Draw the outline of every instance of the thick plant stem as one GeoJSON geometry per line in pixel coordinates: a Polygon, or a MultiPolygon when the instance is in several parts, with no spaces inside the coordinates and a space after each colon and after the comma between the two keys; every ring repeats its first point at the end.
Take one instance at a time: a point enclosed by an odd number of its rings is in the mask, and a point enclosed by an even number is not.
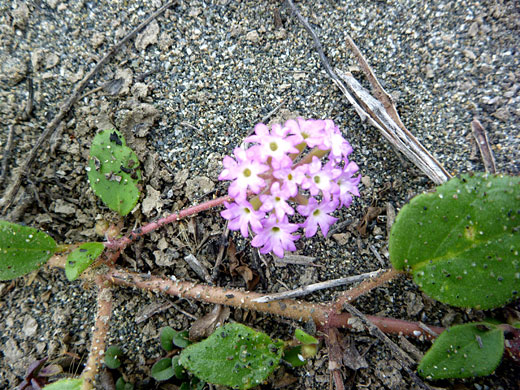
{"type": "MultiPolygon", "coordinates": [[[[112,283],[124,286],[135,287],[154,292],[211,303],[220,304],[272,314],[300,321],[314,321],[319,328],[337,328],[341,327],[352,328],[352,323],[348,320],[353,317],[347,313],[336,313],[333,309],[333,304],[323,304],[287,299],[266,303],[253,302],[264,294],[204,285],[191,282],[177,281],[145,274],[139,274],[120,269],[112,269],[102,276],[112,283]]],[[[389,318],[373,316],[367,316],[373,324],[386,333],[399,334],[420,338],[433,339],[434,337],[420,327],[418,323],[389,318]]],[[[440,333],[445,329],[437,327],[429,327],[436,333],[440,333]]]]}
{"type": "Polygon", "coordinates": [[[94,331],[92,337],[90,351],[87,363],[81,377],[83,379],[82,390],[91,390],[95,388],[95,378],[101,364],[101,360],[104,356],[105,350],[105,342],[107,334],[109,330],[109,324],[111,315],[112,305],[111,285],[100,276],[95,279],[99,287],[97,303],[97,310],[94,331]]]}
{"type": "Polygon", "coordinates": [[[230,202],[234,199],[228,196],[225,196],[194,206],[188,208],[155,221],[134,230],[127,236],[121,238],[107,243],[104,245],[108,248],[115,249],[120,249],[124,248],[132,242],[140,237],[158,229],[163,226],[170,223],[175,222],[183,218],[187,217],[223,204],[225,201],[230,202]]]}

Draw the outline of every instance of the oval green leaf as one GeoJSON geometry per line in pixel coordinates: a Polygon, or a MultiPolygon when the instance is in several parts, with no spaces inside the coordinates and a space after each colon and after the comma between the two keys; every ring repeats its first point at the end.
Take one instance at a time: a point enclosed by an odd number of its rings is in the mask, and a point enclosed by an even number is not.
{"type": "Polygon", "coordinates": [[[10,280],[31,272],[37,269],[46,262],[54,253],[57,247],[56,242],[49,235],[34,228],[15,224],[5,221],[0,221],[0,280],[10,280]]]}
{"type": "Polygon", "coordinates": [[[91,147],[87,170],[89,182],[96,195],[111,209],[117,212],[122,216],[127,215],[136,205],[140,194],[138,183],[141,178],[141,171],[139,168],[139,161],[134,151],[127,146],[124,138],[121,133],[114,129],[102,131],[95,136],[91,147]]]}
{"type": "Polygon", "coordinates": [[[181,356],[177,355],[171,359],[172,363],[172,365],[176,378],[182,380],[186,378],[186,375],[184,367],[180,364],[180,357],[181,356]]]}
{"type": "Polygon", "coordinates": [[[283,341],[274,342],[266,333],[258,332],[242,324],[234,323],[217,329],[210,337],[201,342],[190,345],[180,353],[180,363],[196,376],[204,381],[215,384],[233,387],[239,389],[248,389],[262,383],[274,370],[279,364],[283,351],[283,341]]]}
{"type": "Polygon", "coordinates": [[[134,385],[131,383],[125,382],[124,378],[122,377],[121,377],[116,381],[115,388],[117,390],[132,390],[134,389],[134,385]]]}
{"type": "Polygon", "coordinates": [[[302,356],[301,351],[302,346],[297,346],[295,347],[289,348],[284,351],[283,359],[294,367],[299,367],[305,365],[308,361],[302,356]]]}
{"type": "Polygon", "coordinates": [[[164,381],[170,379],[176,374],[172,365],[172,358],[164,358],[155,363],[152,367],[151,371],[151,375],[155,380],[160,381],[164,381]]]}
{"type": "Polygon", "coordinates": [[[300,329],[296,329],[294,337],[303,344],[318,344],[318,340],[314,337],[300,329]]]}
{"type": "Polygon", "coordinates": [[[162,328],[160,334],[160,342],[163,349],[168,352],[173,350],[174,349],[173,338],[177,335],[177,331],[176,331],[172,328],[168,326],[162,328]]]}
{"type": "Polygon", "coordinates": [[[191,342],[189,339],[189,332],[187,331],[179,331],[181,332],[176,332],[172,340],[174,345],[180,348],[186,348],[187,346],[191,344],[191,342]]]}
{"type": "Polygon", "coordinates": [[[48,385],[43,388],[43,390],[80,390],[83,383],[83,379],[62,379],[58,381],[48,385]]]}
{"type": "Polygon", "coordinates": [[[116,346],[110,346],[106,351],[104,360],[107,367],[111,369],[116,369],[120,367],[121,365],[121,361],[120,359],[122,355],[123,357],[123,352],[120,347],[116,346]]]}
{"type": "Polygon", "coordinates": [[[396,269],[410,271],[419,287],[435,299],[454,306],[487,309],[501,306],[518,297],[520,289],[520,178],[498,175],[476,174],[472,176],[464,175],[460,178],[454,178],[437,188],[435,192],[423,194],[416,197],[400,211],[392,228],[389,241],[390,260],[396,269]]]}
{"type": "Polygon", "coordinates": [[[101,254],[105,248],[103,243],[95,242],[91,242],[82,244],[68,255],[65,268],[65,274],[69,281],[73,281],[95,261],[101,254]]]}
{"type": "Polygon", "coordinates": [[[489,323],[470,323],[452,327],[441,333],[424,357],[418,367],[418,373],[423,377],[429,379],[463,378],[489,375],[496,369],[500,362],[504,351],[504,335],[501,329],[489,323]]]}

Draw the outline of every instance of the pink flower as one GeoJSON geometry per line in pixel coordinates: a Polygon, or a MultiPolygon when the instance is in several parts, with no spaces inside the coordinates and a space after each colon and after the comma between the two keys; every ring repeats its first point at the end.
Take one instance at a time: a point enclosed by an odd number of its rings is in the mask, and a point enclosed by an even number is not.
{"type": "Polygon", "coordinates": [[[330,154],[329,159],[339,161],[351,154],[353,150],[351,146],[343,137],[339,129],[332,120],[325,120],[325,124],[324,133],[325,135],[322,139],[323,141],[319,148],[323,150],[330,150],[330,154]]]}
{"type": "Polygon", "coordinates": [[[224,169],[219,176],[219,180],[234,180],[229,187],[229,195],[235,199],[245,199],[248,187],[255,193],[259,193],[265,185],[265,182],[259,175],[269,170],[269,167],[259,162],[254,159],[255,153],[254,147],[247,150],[240,148],[234,148],[234,154],[237,161],[226,155],[223,161],[224,169]]]}
{"type": "Polygon", "coordinates": [[[263,254],[272,252],[277,256],[281,258],[284,256],[284,250],[293,251],[297,250],[294,243],[300,236],[290,234],[298,230],[298,225],[289,223],[286,215],[280,222],[275,215],[271,214],[263,223],[263,230],[256,235],[250,244],[255,247],[262,247],[259,252],[263,254]]]}
{"type": "Polygon", "coordinates": [[[308,147],[312,148],[321,144],[322,144],[323,132],[325,125],[325,120],[316,120],[312,119],[304,120],[303,118],[299,118],[296,120],[292,119],[287,121],[284,126],[290,130],[291,138],[294,138],[293,143],[297,145],[304,141],[308,147]]]}
{"type": "Polygon", "coordinates": [[[352,201],[352,195],[360,196],[358,188],[359,183],[361,179],[361,174],[354,178],[353,176],[359,169],[358,165],[354,162],[349,162],[342,171],[341,175],[337,178],[337,183],[339,187],[339,195],[340,207],[349,207],[352,201]]]}
{"type": "Polygon", "coordinates": [[[248,224],[250,224],[253,231],[258,233],[262,228],[261,220],[265,217],[265,213],[259,211],[255,211],[252,205],[248,201],[244,200],[239,203],[241,204],[224,202],[227,209],[221,212],[221,216],[229,221],[228,226],[230,230],[240,230],[243,237],[248,237],[248,224]]]}
{"type": "Polygon", "coordinates": [[[306,177],[302,183],[302,188],[309,189],[311,195],[316,196],[320,190],[325,198],[330,199],[331,194],[338,192],[338,186],[334,180],[342,173],[339,169],[335,168],[335,165],[333,161],[329,161],[322,169],[320,158],[313,156],[312,162],[308,166],[306,174],[306,177]]]}
{"type": "Polygon", "coordinates": [[[280,189],[280,185],[278,182],[274,182],[271,186],[269,195],[260,195],[260,199],[263,205],[260,207],[260,211],[268,212],[274,210],[276,216],[279,220],[283,219],[284,215],[294,215],[294,210],[286,201],[289,197],[287,193],[280,189]]]}
{"type": "Polygon", "coordinates": [[[259,144],[258,149],[258,157],[260,161],[265,162],[270,156],[273,160],[280,161],[291,161],[287,154],[294,153],[298,153],[298,151],[289,140],[285,138],[289,130],[283,127],[279,124],[274,124],[269,133],[269,129],[264,123],[260,123],[255,126],[255,135],[245,138],[244,142],[256,142],[259,144]]]}
{"type": "Polygon", "coordinates": [[[324,236],[326,236],[331,225],[335,223],[338,219],[327,214],[334,211],[337,207],[337,201],[334,200],[330,201],[323,201],[319,204],[315,198],[311,197],[307,205],[298,206],[297,209],[299,213],[307,217],[306,221],[301,225],[305,230],[305,237],[311,237],[316,234],[318,226],[319,225],[324,236]]]}
{"type": "Polygon", "coordinates": [[[298,191],[298,185],[301,185],[305,177],[306,167],[302,166],[297,167],[293,169],[291,166],[287,167],[282,167],[278,168],[273,163],[273,176],[281,181],[282,185],[282,190],[286,193],[289,198],[297,195],[298,191]]]}

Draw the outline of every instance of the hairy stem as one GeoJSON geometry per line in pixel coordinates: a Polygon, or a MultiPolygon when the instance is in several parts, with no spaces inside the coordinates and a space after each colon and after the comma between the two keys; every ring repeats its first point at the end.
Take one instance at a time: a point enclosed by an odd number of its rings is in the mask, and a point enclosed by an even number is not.
{"type": "MultiPolygon", "coordinates": [[[[143,274],[139,274],[120,269],[112,269],[102,276],[112,283],[123,286],[136,287],[146,290],[205,302],[225,305],[272,314],[300,321],[307,321],[312,320],[321,328],[336,328],[341,327],[352,328],[351,315],[347,313],[335,313],[332,304],[309,303],[309,302],[287,299],[266,303],[254,302],[264,295],[258,293],[197,284],[192,282],[181,281],[143,274]]],[[[373,324],[386,333],[399,334],[430,339],[435,337],[423,330],[418,323],[389,318],[373,316],[367,316],[373,324]]],[[[434,332],[440,333],[445,329],[437,327],[430,327],[434,332]]]]}
{"type": "Polygon", "coordinates": [[[109,324],[111,315],[112,305],[111,285],[99,275],[96,279],[98,286],[99,286],[97,304],[97,310],[94,329],[92,336],[90,351],[86,367],[83,371],[81,378],[83,379],[82,390],[90,390],[94,389],[96,373],[98,373],[101,362],[105,352],[105,342],[107,334],[109,330],[109,324]]]}
{"type": "Polygon", "coordinates": [[[144,235],[152,232],[167,224],[175,222],[182,218],[187,217],[223,204],[225,201],[230,202],[234,199],[228,196],[225,196],[194,206],[188,208],[155,221],[134,230],[127,236],[121,238],[107,243],[104,245],[108,248],[115,249],[120,249],[124,248],[132,242],[144,235]]]}

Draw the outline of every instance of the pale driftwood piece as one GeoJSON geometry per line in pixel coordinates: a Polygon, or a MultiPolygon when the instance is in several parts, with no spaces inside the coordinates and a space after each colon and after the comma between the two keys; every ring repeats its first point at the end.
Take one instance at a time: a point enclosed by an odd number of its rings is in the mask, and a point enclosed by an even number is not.
{"type": "Polygon", "coordinates": [[[291,254],[287,254],[282,258],[274,257],[274,261],[275,265],[280,266],[284,266],[290,264],[300,265],[313,266],[321,266],[314,263],[316,257],[297,255],[291,254]]]}
{"type": "Polygon", "coordinates": [[[360,87],[356,90],[352,90],[348,84],[337,69],[333,70],[324,52],[318,37],[308,22],[299,12],[292,0],[286,0],[286,2],[296,17],[313,39],[315,47],[324,68],[327,74],[342,92],[360,117],[362,121],[368,119],[369,123],[378,129],[388,141],[409,159],[436,184],[440,184],[446,181],[450,178],[449,174],[442,166],[415,138],[405,127],[401,128],[385,110],[384,105],[373,97],[350,75],[352,82],[360,87]],[[377,102],[379,105],[368,104],[355,92],[359,91],[365,91],[361,95],[370,99],[371,102],[377,102]],[[377,108],[378,115],[374,115],[373,111],[377,108]],[[372,107],[372,111],[368,109],[372,107]]]}
{"type": "Polygon", "coordinates": [[[496,169],[494,156],[488,140],[487,133],[478,119],[475,118],[471,123],[472,132],[478,146],[484,165],[485,171],[492,174],[496,173],[496,169]]]}
{"type": "Polygon", "coordinates": [[[58,126],[66,116],[72,107],[77,101],[88,84],[99,71],[112,57],[124,45],[167,9],[178,3],[174,0],[166,4],[160,8],[111,48],[108,52],[96,65],[81,81],[75,88],[73,92],[69,97],[62,105],[58,113],[46,127],[35,143],[29,154],[17,172],[10,185],[5,192],[4,196],[0,200],[1,213],[5,213],[11,204],[17,194],[24,176],[30,172],[31,166],[38,154],[39,149],[43,144],[54,132],[58,126]]]}
{"type": "Polygon", "coordinates": [[[370,121],[394,147],[402,153],[433,181],[437,184],[441,184],[448,180],[451,176],[445,169],[420,143],[408,130],[400,128],[394,121],[386,111],[382,103],[376,99],[349,73],[336,68],[335,70],[339,77],[345,82],[349,89],[359,102],[366,114],[372,120],[370,121]]]}
{"type": "Polygon", "coordinates": [[[346,40],[346,41],[357,60],[360,66],[368,80],[372,88],[372,90],[375,96],[383,105],[388,114],[401,129],[405,130],[405,127],[400,118],[394,103],[393,99],[384,89],[379,82],[372,69],[359,49],[348,34],[346,40]]]}
{"type": "Polygon", "coordinates": [[[374,277],[381,273],[383,271],[381,270],[371,272],[367,273],[344,278],[341,278],[304,286],[296,289],[284,292],[271,294],[256,298],[252,300],[253,302],[264,303],[282,299],[305,296],[319,290],[337,287],[339,286],[357,282],[374,277]]]}

